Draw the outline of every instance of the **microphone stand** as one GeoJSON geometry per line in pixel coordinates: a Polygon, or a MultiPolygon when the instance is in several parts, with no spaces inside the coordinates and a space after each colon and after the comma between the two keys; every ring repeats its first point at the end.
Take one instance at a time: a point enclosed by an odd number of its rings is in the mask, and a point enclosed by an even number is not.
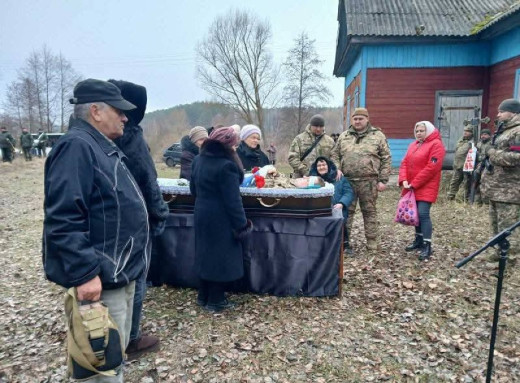
{"type": "Polygon", "coordinates": [[[520,220],[517,223],[499,233],[491,239],[481,248],[458,262],[455,266],[459,268],[463,266],[488,248],[498,245],[500,249],[499,269],[495,300],[493,320],[489,351],[488,361],[486,375],[486,383],[490,383],[492,374],[494,351],[498,326],[499,312],[503,280],[507,259],[508,251],[510,247],[510,243],[507,239],[516,228],[520,226],[520,220]]]}

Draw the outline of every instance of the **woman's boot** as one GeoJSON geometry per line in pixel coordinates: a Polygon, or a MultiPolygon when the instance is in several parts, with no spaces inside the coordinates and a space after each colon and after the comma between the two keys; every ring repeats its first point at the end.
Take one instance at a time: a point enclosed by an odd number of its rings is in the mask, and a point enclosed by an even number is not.
{"type": "Polygon", "coordinates": [[[406,252],[412,251],[416,249],[420,249],[422,248],[424,243],[422,234],[417,234],[416,233],[414,242],[406,247],[405,250],[406,252]]]}
{"type": "Polygon", "coordinates": [[[427,259],[431,256],[432,252],[431,245],[431,241],[424,241],[424,243],[423,247],[419,256],[419,260],[422,261],[427,259]]]}

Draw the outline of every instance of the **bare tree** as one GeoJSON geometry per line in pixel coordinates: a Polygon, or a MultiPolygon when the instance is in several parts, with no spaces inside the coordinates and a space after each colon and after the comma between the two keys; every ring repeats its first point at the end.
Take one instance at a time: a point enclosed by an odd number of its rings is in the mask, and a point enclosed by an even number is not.
{"type": "Polygon", "coordinates": [[[7,97],[5,101],[6,108],[19,127],[26,126],[33,132],[40,128],[52,132],[59,117],[60,131],[64,131],[71,109],[67,101],[71,96],[73,87],[81,78],[74,70],[69,62],[61,55],[54,55],[45,45],[40,51],[31,53],[24,65],[18,72],[18,79],[9,85],[7,91],[7,97]]]}
{"type": "Polygon", "coordinates": [[[267,46],[271,37],[270,25],[266,22],[261,22],[253,14],[236,10],[217,18],[210,27],[207,35],[197,48],[199,63],[197,73],[200,83],[205,90],[222,102],[235,108],[247,123],[256,123],[263,131],[263,109],[269,102],[277,85],[278,70],[275,69],[267,46]]]}
{"type": "Polygon", "coordinates": [[[325,76],[320,72],[319,68],[324,61],[319,59],[314,46],[316,40],[310,40],[307,33],[303,32],[294,40],[295,46],[289,50],[287,58],[283,65],[287,84],[284,88],[284,97],[286,105],[292,108],[292,116],[291,118],[296,126],[296,134],[300,133],[313,112],[313,109],[318,102],[326,103],[332,95],[330,91],[325,84],[325,76]]]}
{"type": "Polygon", "coordinates": [[[72,111],[72,106],[68,101],[72,96],[73,88],[76,83],[80,81],[81,77],[72,67],[71,63],[62,56],[61,51],[57,58],[57,68],[59,101],[60,131],[64,133],[66,125],[68,127],[68,117],[72,111]]]}

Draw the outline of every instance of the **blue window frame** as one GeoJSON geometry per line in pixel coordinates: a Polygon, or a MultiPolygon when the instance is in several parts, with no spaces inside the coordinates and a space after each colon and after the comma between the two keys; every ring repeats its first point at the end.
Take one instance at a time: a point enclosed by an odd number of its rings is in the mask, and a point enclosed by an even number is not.
{"type": "Polygon", "coordinates": [[[512,96],[518,100],[520,100],[520,68],[516,70],[515,79],[514,95],[512,96]]]}

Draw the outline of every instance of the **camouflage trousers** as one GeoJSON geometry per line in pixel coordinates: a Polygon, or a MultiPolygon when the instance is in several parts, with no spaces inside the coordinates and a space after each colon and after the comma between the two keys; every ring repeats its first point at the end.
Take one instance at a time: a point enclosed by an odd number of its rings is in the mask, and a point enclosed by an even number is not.
{"type": "MultiPolygon", "coordinates": [[[[490,205],[489,209],[492,234],[495,235],[516,223],[520,220],[520,204],[507,203],[503,202],[490,201],[490,205]]],[[[510,248],[508,254],[511,259],[519,258],[520,252],[520,228],[518,228],[507,238],[510,243],[510,248]]]]}
{"type": "Polygon", "coordinates": [[[377,247],[379,241],[377,213],[376,204],[378,195],[377,186],[377,180],[363,180],[355,181],[349,180],[355,194],[355,197],[352,203],[348,208],[347,231],[349,237],[352,230],[352,224],[358,200],[364,223],[365,236],[367,241],[367,248],[377,247]]]}
{"type": "Polygon", "coordinates": [[[449,187],[447,196],[449,200],[454,200],[457,193],[462,183],[463,200],[467,201],[469,197],[469,189],[471,182],[471,173],[465,172],[461,169],[454,169],[451,181],[449,187]]]}

